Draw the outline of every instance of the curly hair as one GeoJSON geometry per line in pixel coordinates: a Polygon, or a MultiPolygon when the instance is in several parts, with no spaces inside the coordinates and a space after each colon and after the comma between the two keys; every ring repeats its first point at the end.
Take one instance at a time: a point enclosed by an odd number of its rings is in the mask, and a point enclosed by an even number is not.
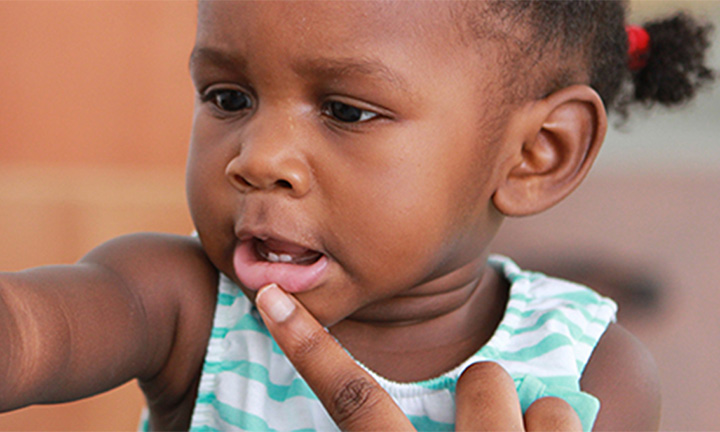
{"type": "Polygon", "coordinates": [[[476,38],[502,40],[509,49],[504,60],[509,61],[517,72],[507,79],[509,94],[516,98],[541,97],[568,85],[580,83],[588,84],[598,92],[608,110],[627,115],[627,106],[636,103],[649,107],[657,103],[667,106],[679,105],[694,97],[698,89],[714,81],[714,72],[706,66],[705,59],[712,27],[708,24],[700,23],[687,14],[681,12],[673,16],[643,24],[651,39],[650,55],[645,67],[638,71],[631,71],[628,66],[628,36],[626,30],[626,2],[619,0],[581,0],[561,1],[539,0],[493,0],[489,2],[469,2],[459,9],[464,19],[462,24],[470,29],[476,38]]]}

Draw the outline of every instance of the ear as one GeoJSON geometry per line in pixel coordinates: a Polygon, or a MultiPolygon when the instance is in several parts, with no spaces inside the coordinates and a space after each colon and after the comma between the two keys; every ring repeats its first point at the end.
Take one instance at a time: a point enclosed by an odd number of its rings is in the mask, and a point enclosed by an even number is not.
{"type": "Polygon", "coordinates": [[[508,216],[522,216],[537,213],[550,208],[571,193],[584,178],[593,163],[603,141],[607,127],[607,115],[600,97],[591,87],[583,85],[574,85],[558,91],[539,101],[530,102],[511,117],[508,130],[511,151],[509,167],[504,174],[505,178],[493,194],[493,203],[500,212],[508,216]]]}

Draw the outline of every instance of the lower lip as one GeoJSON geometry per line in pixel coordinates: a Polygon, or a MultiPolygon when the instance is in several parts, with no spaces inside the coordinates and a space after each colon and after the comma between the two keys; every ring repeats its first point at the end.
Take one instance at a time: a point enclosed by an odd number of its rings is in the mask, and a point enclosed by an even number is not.
{"type": "Polygon", "coordinates": [[[268,284],[275,283],[282,287],[286,292],[295,293],[305,292],[314,289],[327,268],[329,259],[324,255],[312,265],[301,265],[285,263],[271,263],[258,258],[254,250],[252,241],[244,241],[236,247],[233,259],[234,269],[240,282],[250,290],[257,291],[268,284]]]}

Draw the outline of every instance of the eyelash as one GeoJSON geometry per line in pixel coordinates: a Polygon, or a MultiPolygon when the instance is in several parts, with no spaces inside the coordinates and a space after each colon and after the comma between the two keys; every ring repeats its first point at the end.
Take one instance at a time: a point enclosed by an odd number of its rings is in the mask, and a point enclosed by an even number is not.
{"type": "Polygon", "coordinates": [[[373,111],[367,110],[339,101],[329,101],[324,104],[322,108],[322,113],[330,118],[343,124],[352,125],[366,123],[380,117],[380,114],[373,111]],[[355,120],[348,121],[340,118],[341,114],[351,114],[353,117],[360,116],[355,120]]]}
{"type": "MultiPolygon", "coordinates": [[[[244,91],[238,89],[222,88],[212,88],[203,92],[200,99],[204,103],[211,103],[218,111],[224,115],[230,115],[252,109],[254,104],[251,95],[244,91]],[[227,96],[242,96],[241,104],[231,108],[223,107],[223,98],[228,103],[227,96]]],[[[357,125],[369,122],[381,117],[381,114],[339,101],[335,100],[323,103],[321,113],[331,119],[346,126],[357,125]],[[349,120],[347,118],[348,114],[353,119],[349,120]],[[340,117],[345,115],[345,119],[340,117]]]]}
{"type": "Polygon", "coordinates": [[[248,93],[238,89],[222,88],[217,88],[213,89],[209,89],[203,92],[201,96],[201,101],[204,103],[211,103],[217,110],[225,115],[227,115],[251,109],[254,104],[252,98],[248,93]],[[243,105],[233,109],[228,109],[222,106],[223,104],[222,97],[232,95],[236,96],[241,95],[244,100],[242,101],[243,105]]]}

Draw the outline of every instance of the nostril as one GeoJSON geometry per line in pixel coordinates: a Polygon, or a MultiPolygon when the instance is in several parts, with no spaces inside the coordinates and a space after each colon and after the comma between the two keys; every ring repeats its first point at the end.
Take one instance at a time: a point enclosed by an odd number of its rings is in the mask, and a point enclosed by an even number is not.
{"type": "MultiPolygon", "coordinates": [[[[238,187],[243,189],[252,188],[263,188],[261,181],[256,184],[250,181],[245,177],[239,174],[232,174],[232,182],[238,187]]],[[[274,186],[281,189],[287,189],[292,190],[293,188],[292,184],[289,180],[280,179],[274,182],[274,186]]]]}
{"type": "Polygon", "coordinates": [[[238,185],[244,187],[252,187],[252,184],[249,182],[242,176],[238,174],[234,174],[233,177],[234,182],[238,185]]]}
{"type": "Polygon", "coordinates": [[[281,179],[276,182],[276,185],[281,188],[288,189],[292,189],[292,186],[290,182],[286,180],[281,179]]]}

